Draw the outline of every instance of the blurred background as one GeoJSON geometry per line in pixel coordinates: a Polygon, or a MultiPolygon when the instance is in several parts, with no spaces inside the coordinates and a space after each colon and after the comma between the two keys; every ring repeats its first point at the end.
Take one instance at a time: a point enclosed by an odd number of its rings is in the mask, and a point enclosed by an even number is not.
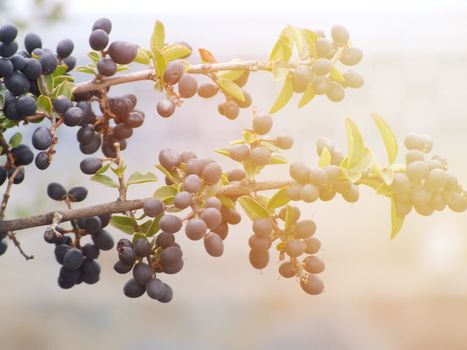
{"type": "MultiPolygon", "coordinates": [[[[145,297],[133,300],[123,297],[122,288],[128,277],[114,274],[115,251],[101,254],[101,282],[94,286],[81,285],[66,291],[57,288],[58,267],[51,247],[42,241],[43,227],[18,233],[25,250],[36,258],[28,263],[11,246],[0,262],[0,350],[101,349],[125,350],[170,349],[285,349],[458,350],[467,348],[467,216],[446,211],[427,218],[411,213],[398,237],[390,241],[389,201],[363,188],[360,202],[351,205],[340,199],[302,207],[302,216],[315,219],[323,248],[319,255],[328,265],[323,275],[327,291],[317,298],[305,294],[295,281],[278,278],[277,258],[272,258],[269,267],[260,273],[249,266],[247,241],[252,229],[247,219],[230,231],[224,255],[217,259],[207,256],[201,243],[178,239],[184,249],[185,267],[179,274],[164,278],[174,288],[174,300],[166,306],[145,297]]],[[[65,36],[74,40],[79,64],[87,64],[88,38],[93,21],[103,15],[113,20],[111,40],[121,39],[147,46],[156,18],[166,25],[167,41],[187,41],[195,48],[209,48],[220,61],[237,57],[266,59],[281,29],[288,24],[327,31],[336,23],[348,27],[353,45],[363,48],[365,59],[355,68],[364,75],[367,84],[359,90],[348,90],[344,101],[335,105],[320,97],[301,110],[296,109],[297,98],[276,115],[272,134],[289,133],[295,136],[295,148],[286,154],[291,159],[316,164],[315,141],[320,136],[330,137],[341,150],[346,150],[343,119],[349,115],[359,124],[367,143],[381,162],[386,161],[383,144],[369,114],[377,112],[389,122],[400,141],[410,131],[429,133],[435,140],[434,153],[447,157],[451,172],[467,184],[466,140],[467,120],[467,4],[464,0],[426,1],[340,1],[268,3],[240,0],[229,2],[203,0],[167,2],[106,0],[57,1],[5,0],[0,1],[0,22],[12,21],[24,25],[25,30],[42,34],[44,45],[53,48],[65,36]]],[[[242,129],[250,125],[251,113],[244,110],[236,121],[229,121],[217,114],[217,100],[190,99],[167,121],[155,115],[155,105],[163,96],[153,91],[149,81],[113,88],[112,94],[131,92],[138,95],[138,108],[146,112],[145,126],[137,131],[124,154],[130,171],[152,171],[161,147],[196,151],[202,157],[215,156],[211,151],[238,137],[242,129]]],[[[24,184],[15,188],[7,218],[19,217],[59,208],[44,195],[47,182],[58,181],[68,186],[85,184],[91,192],[84,206],[112,200],[115,195],[112,190],[90,182],[78,169],[81,158],[73,130],[60,128],[57,160],[43,173],[29,166],[24,184]]],[[[266,112],[281,87],[268,73],[253,74],[247,87],[260,111],[266,112]]],[[[263,179],[284,178],[288,167],[275,166],[264,173],[263,179]]],[[[129,191],[132,198],[151,194],[155,185],[142,185],[129,191]]],[[[227,168],[234,163],[216,157],[227,168]]],[[[78,82],[89,77],[76,74],[78,82]]],[[[32,132],[25,130],[27,140],[32,132]]],[[[196,53],[190,61],[197,62],[196,53]]]]}

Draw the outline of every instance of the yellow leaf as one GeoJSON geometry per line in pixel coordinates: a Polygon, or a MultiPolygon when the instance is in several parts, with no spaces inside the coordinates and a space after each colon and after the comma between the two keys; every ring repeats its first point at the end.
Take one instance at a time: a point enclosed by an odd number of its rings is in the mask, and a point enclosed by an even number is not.
{"type": "Polygon", "coordinates": [[[301,56],[302,53],[304,48],[304,37],[302,31],[298,28],[294,26],[289,26],[288,29],[290,39],[294,42],[297,48],[297,53],[301,56]]]}
{"type": "Polygon", "coordinates": [[[304,92],[300,101],[298,105],[298,108],[301,108],[310,102],[316,95],[316,94],[311,83],[310,82],[307,86],[306,90],[304,92]]]}
{"type": "Polygon", "coordinates": [[[286,105],[292,96],[293,94],[293,84],[292,75],[293,74],[289,73],[286,78],[283,86],[272,107],[269,113],[274,113],[278,111],[286,105]]]}
{"type": "Polygon", "coordinates": [[[404,222],[405,216],[402,217],[397,215],[396,206],[394,197],[392,197],[391,200],[391,239],[395,238],[400,231],[402,227],[404,222]]]}
{"type": "Polygon", "coordinates": [[[222,71],[217,73],[217,77],[221,79],[232,80],[232,81],[238,79],[244,72],[244,70],[225,70],[227,71],[222,71]]]}
{"type": "Polygon", "coordinates": [[[331,69],[330,75],[331,79],[336,81],[339,82],[344,82],[345,80],[345,79],[338,69],[334,66],[332,66],[331,69]]]}
{"type": "Polygon", "coordinates": [[[364,142],[360,131],[354,122],[351,118],[346,118],[345,121],[346,132],[348,144],[348,159],[346,163],[347,167],[351,168],[361,161],[361,159],[365,152],[364,142]]]}
{"type": "Polygon", "coordinates": [[[187,47],[183,45],[177,44],[170,44],[162,49],[161,52],[164,56],[168,62],[185,57],[191,54],[191,50],[187,47]]]}
{"type": "Polygon", "coordinates": [[[323,168],[331,164],[332,156],[328,148],[326,147],[324,147],[321,153],[319,161],[319,167],[322,168],[323,168]]]}
{"type": "Polygon", "coordinates": [[[156,21],[155,24],[150,43],[151,49],[152,51],[156,50],[154,49],[161,50],[164,45],[165,37],[165,31],[164,26],[161,21],[156,21]]]}
{"type": "Polygon", "coordinates": [[[375,113],[372,113],[372,116],[376,124],[383,139],[387,153],[388,157],[389,164],[392,164],[395,160],[397,156],[398,152],[398,147],[397,140],[390,127],[385,120],[375,113]]]}
{"type": "Polygon", "coordinates": [[[313,58],[317,58],[318,56],[318,54],[316,48],[316,42],[318,38],[316,34],[312,31],[308,29],[304,29],[302,30],[305,40],[305,41],[308,46],[310,53],[313,58]]]}
{"type": "Polygon", "coordinates": [[[213,54],[209,51],[205,49],[200,48],[199,51],[200,56],[203,63],[215,63],[217,62],[213,54]]]}
{"type": "Polygon", "coordinates": [[[234,82],[230,80],[226,79],[218,79],[217,82],[219,86],[224,92],[238,100],[243,101],[244,101],[244,97],[242,89],[234,82]]]}

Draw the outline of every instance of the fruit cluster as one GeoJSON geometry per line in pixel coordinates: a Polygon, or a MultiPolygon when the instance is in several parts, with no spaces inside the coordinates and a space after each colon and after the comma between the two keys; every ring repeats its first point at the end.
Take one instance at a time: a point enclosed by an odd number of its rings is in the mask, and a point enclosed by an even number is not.
{"type": "Polygon", "coordinates": [[[362,51],[358,48],[350,46],[349,41],[349,33],[343,26],[334,26],[331,30],[331,36],[332,40],[326,38],[324,33],[320,31],[315,32],[318,37],[315,43],[316,55],[311,64],[307,65],[299,65],[293,70],[292,77],[294,91],[297,93],[303,93],[310,85],[315,95],[326,95],[329,100],[335,102],[341,101],[345,96],[345,88],[359,88],[363,85],[364,81],[360,74],[352,70],[347,70],[338,80],[334,75],[333,66],[334,62],[339,61],[344,65],[351,66],[358,64],[361,60],[363,56],[362,51]]]}
{"type": "MultiPolygon", "coordinates": [[[[61,227],[57,223],[48,228],[43,235],[46,242],[55,245],[54,253],[57,261],[62,266],[60,270],[58,281],[59,286],[64,289],[68,289],[82,282],[89,284],[94,284],[99,281],[100,271],[100,266],[97,260],[101,250],[109,250],[113,248],[114,242],[112,235],[104,229],[110,221],[110,215],[94,216],[86,217],[71,221],[72,228],[68,230],[61,227]],[[93,241],[82,245],[82,238],[89,235],[93,241]],[[74,239],[68,235],[69,234],[74,235],[74,239]]],[[[47,188],[47,193],[50,198],[57,201],[64,201],[67,203],[84,201],[88,193],[86,188],[80,186],[71,188],[67,191],[60,183],[50,183],[47,188]]]]}
{"type": "Polygon", "coordinates": [[[438,211],[444,210],[446,206],[456,212],[464,212],[467,208],[467,195],[455,176],[447,172],[447,161],[443,158],[439,156],[433,156],[428,159],[427,154],[430,153],[433,147],[433,141],[428,135],[412,133],[405,138],[405,145],[407,149],[405,160],[405,169],[395,173],[391,187],[395,201],[396,212],[400,216],[406,216],[414,208],[420,215],[427,216],[431,215],[435,210],[438,211]]]}
{"type": "Polygon", "coordinates": [[[359,198],[359,188],[345,176],[343,175],[339,166],[344,158],[342,152],[336,149],[330,140],[325,138],[320,138],[317,142],[317,151],[320,156],[326,147],[331,156],[331,164],[322,168],[318,167],[312,168],[301,162],[294,162],[290,164],[290,175],[295,182],[289,186],[287,190],[288,196],[291,200],[297,201],[301,200],[307,203],[315,202],[318,198],[323,201],[330,201],[335,197],[336,193],[340,193],[345,200],[351,203],[356,202],[359,198]]]}

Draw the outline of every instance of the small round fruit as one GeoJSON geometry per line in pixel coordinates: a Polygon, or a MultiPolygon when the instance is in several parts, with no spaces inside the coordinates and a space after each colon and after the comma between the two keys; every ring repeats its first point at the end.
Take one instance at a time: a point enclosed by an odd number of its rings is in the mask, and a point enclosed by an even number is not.
{"type": "Polygon", "coordinates": [[[271,116],[269,115],[263,115],[261,116],[256,116],[253,120],[253,128],[256,133],[260,135],[263,135],[268,133],[271,129],[273,124],[273,120],[271,116]]]}
{"type": "Polygon", "coordinates": [[[158,102],[157,107],[157,111],[160,116],[164,118],[167,118],[173,115],[176,107],[173,101],[168,99],[164,99],[164,100],[158,102]]]}
{"type": "Polygon", "coordinates": [[[110,56],[115,63],[120,64],[128,64],[132,62],[135,58],[137,54],[137,46],[131,43],[123,41],[113,41],[110,45],[107,51],[110,56]]]}
{"type": "Polygon", "coordinates": [[[321,294],[324,290],[324,285],[321,279],[320,279],[316,276],[312,274],[309,274],[306,278],[306,279],[301,281],[301,286],[303,290],[307,293],[311,295],[317,295],[321,294]]]}

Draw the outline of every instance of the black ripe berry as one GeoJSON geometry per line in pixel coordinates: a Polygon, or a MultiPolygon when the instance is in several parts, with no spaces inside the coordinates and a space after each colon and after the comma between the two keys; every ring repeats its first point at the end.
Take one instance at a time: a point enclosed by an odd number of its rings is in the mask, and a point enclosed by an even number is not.
{"type": "Polygon", "coordinates": [[[112,59],[108,57],[103,57],[98,61],[97,66],[98,73],[104,76],[113,76],[117,71],[117,66],[115,62],[112,59]]]}
{"type": "Polygon", "coordinates": [[[103,30],[108,34],[110,34],[112,28],[112,24],[110,20],[107,18],[100,18],[94,22],[92,29],[94,31],[98,29],[102,29],[103,30]]]}
{"type": "Polygon", "coordinates": [[[68,72],[74,69],[76,65],[76,58],[74,56],[70,56],[62,60],[62,63],[66,65],[67,67],[67,72],[68,72]]]}
{"type": "Polygon", "coordinates": [[[14,69],[14,64],[9,60],[11,59],[3,58],[4,57],[0,58],[0,77],[6,77],[12,74],[14,69]]]}
{"type": "Polygon", "coordinates": [[[4,24],[0,29],[0,42],[7,44],[12,42],[16,39],[18,32],[18,30],[16,26],[12,24],[4,24]]]}
{"type": "Polygon", "coordinates": [[[30,87],[30,83],[27,77],[22,73],[18,71],[14,72],[4,79],[4,83],[6,87],[9,91],[15,95],[20,95],[28,91],[30,87]]]}
{"type": "Polygon", "coordinates": [[[40,63],[42,67],[42,73],[46,75],[53,73],[56,68],[58,63],[57,59],[53,53],[49,52],[45,52],[40,58],[40,63]]]}
{"type": "Polygon", "coordinates": [[[109,38],[107,34],[104,30],[100,29],[95,29],[90,35],[89,39],[89,43],[92,49],[98,51],[104,50],[106,48],[109,41],[109,38]]]}
{"type": "Polygon", "coordinates": [[[94,174],[102,167],[102,163],[100,159],[93,157],[89,157],[81,161],[80,166],[81,171],[86,174],[90,175],[94,174]]]}
{"type": "Polygon", "coordinates": [[[30,55],[32,52],[32,51],[38,48],[42,48],[42,43],[41,39],[37,34],[33,33],[29,33],[25,36],[24,40],[24,44],[27,51],[30,55]]]}
{"type": "Polygon", "coordinates": [[[45,170],[50,164],[49,157],[47,152],[43,151],[38,153],[35,158],[35,164],[37,168],[41,170],[45,170]]]}
{"type": "Polygon", "coordinates": [[[25,117],[34,115],[36,113],[37,107],[34,97],[26,95],[19,98],[16,104],[16,107],[17,111],[21,118],[25,118],[25,117]]]}
{"type": "Polygon", "coordinates": [[[33,58],[26,59],[26,63],[22,71],[27,78],[27,79],[31,80],[35,80],[39,78],[42,72],[42,67],[41,63],[37,60],[33,58]]]}
{"type": "Polygon", "coordinates": [[[65,112],[63,120],[64,120],[64,124],[71,127],[71,126],[75,126],[79,125],[83,118],[84,115],[83,110],[77,107],[71,107],[65,112]]]}
{"type": "Polygon", "coordinates": [[[33,153],[27,145],[20,145],[11,149],[11,152],[15,160],[15,165],[19,166],[31,164],[34,159],[34,155],[33,153]]]}
{"type": "Polygon", "coordinates": [[[108,53],[114,62],[118,64],[128,64],[132,62],[135,58],[137,54],[137,46],[131,43],[123,41],[116,41],[109,45],[108,53]]]}
{"type": "Polygon", "coordinates": [[[55,200],[60,201],[65,199],[67,193],[65,188],[61,184],[54,182],[53,182],[48,185],[47,190],[47,194],[51,199],[55,200]]]}
{"type": "Polygon", "coordinates": [[[66,58],[70,56],[74,48],[74,44],[72,40],[70,39],[62,39],[57,45],[56,51],[59,58],[66,58]]]}
{"type": "Polygon", "coordinates": [[[49,129],[43,126],[39,126],[33,133],[32,140],[33,147],[39,150],[44,150],[48,149],[51,145],[52,141],[52,135],[49,129]]]}
{"type": "Polygon", "coordinates": [[[79,202],[84,200],[87,196],[88,192],[86,188],[81,186],[77,186],[72,188],[68,191],[67,196],[71,202],[79,202]]]}

